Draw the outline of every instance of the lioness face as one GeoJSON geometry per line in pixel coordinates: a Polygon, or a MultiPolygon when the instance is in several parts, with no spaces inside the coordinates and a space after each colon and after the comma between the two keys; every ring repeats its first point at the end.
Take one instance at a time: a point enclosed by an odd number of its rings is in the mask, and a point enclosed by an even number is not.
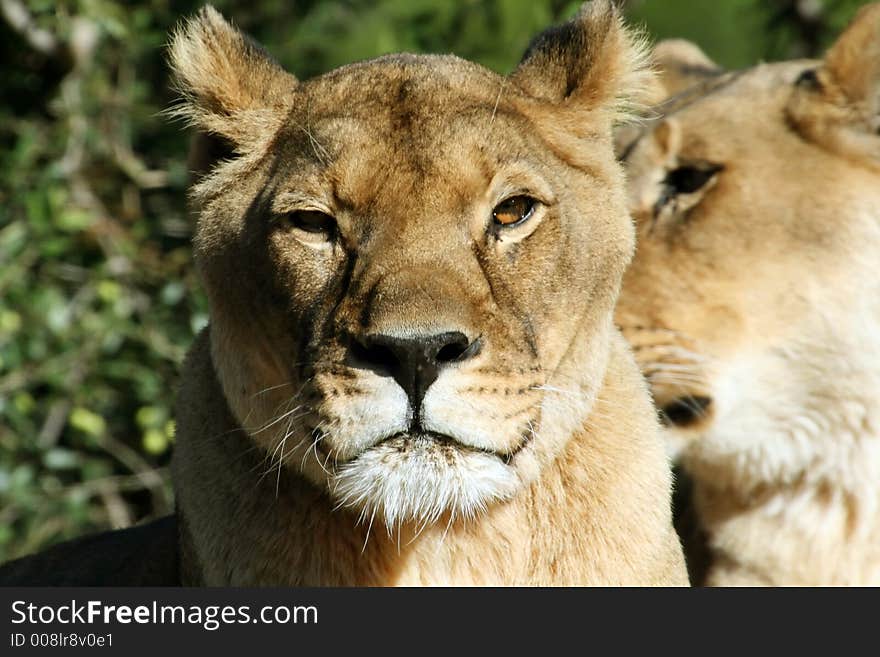
{"type": "MultiPolygon", "coordinates": [[[[744,416],[743,407],[759,400],[747,399],[759,378],[773,375],[774,348],[785,343],[785,336],[808,311],[809,301],[796,292],[808,252],[816,251],[816,230],[822,227],[803,220],[806,200],[773,188],[782,180],[803,181],[815,178],[816,159],[830,159],[786,127],[784,109],[798,75],[807,65],[768,65],[743,74],[718,77],[713,90],[650,126],[629,149],[626,160],[631,208],[637,227],[637,254],[627,274],[616,318],[635,350],[676,453],[689,441],[724,427],[730,415],[744,416]]],[[[817,181],[827,189],[834,183],[817,181]]]]}
{"type": "MultiPolygon", "coordinates": [[[[568,51],[551,40],[554,50],[539,42],[513,76],[506,78],[455,57],[398,55],[348,66],[302,84],[273,70],[273,107],[241,110],[234,119],[267,124],[260,130],[226,128],[236,154],[210,172],[195,190],[201,209],[196,256],[211,300],[213,360],[231,409],[272,466],[301,472],[340,502],[388,524],[470,515],[530,482],[586,419],[602,376],[613,303],[633,244],[620,175],[610,144],[610,115],[605,105],[578,100],[570,88],[564,106],[556,105],[557,81],[541,79],[568,51]]],[[[567,30],[605,30],[607,48],[622,49],[625,37],[610,7],[600,3],[582,13],[567,30]]],[[[213,13],[194,27],[239,43],[242,38],[213,13]]],[[[174,62],[185,85],[187,80],[189,50],[174,62]]]]}
{"type": "MultiPolygon", "coordinates": [[[[789,62],[716,77],[703,93],[652,124],[626,151],[631,206],[637,225],[637,253],[625,279],[616,319],[635,349],[668,429],[672,449],[693,461],[701,460],[767,475],[803,466],[811,457],[804,436],[822,433],[828,412],[849,414],[852,409],[829,398],[831,384],[854,388],[843,396],[856,400],[863,381],[856,382],[857,359],[876,359],[877,299],[876,259],[880,242],[880,189],[877,164],[864,156],[872,144],[877,149],[876,118],[857,125],[855,99],[850,95],[848,114],[837,111],[848,71],[831,53],[825,62],[789,62]],[[833,138],[845,128],[849,143],[833,138]]],[[[879,23],[876,5],[871,21],[879,23]]]]}

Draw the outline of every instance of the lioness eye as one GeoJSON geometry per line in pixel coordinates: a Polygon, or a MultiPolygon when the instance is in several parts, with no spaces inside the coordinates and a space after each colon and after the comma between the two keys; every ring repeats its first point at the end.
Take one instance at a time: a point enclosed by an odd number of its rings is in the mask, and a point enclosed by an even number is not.
{"type": "Polygon", "coordinates": [[[334,218],[320,211],[304,210],[299,210],[285,214],[284,219],[287,224],[292,227],[317,236],[321,235],[328,239],[332,238],[336,230],[336,222],[334,218]]]}
{"type": "Polygon", "coordinates": [[[722,167],[717,165],[708,165],[704,166],[683,166],[675,169],[669,172],[664,180],[664,184],[673,191],[678,194],[688,194],[696,192],[704,186],[720,171],[722,167]]]}
{"type": "Polygon", "coordinates": [[[533,214],[537,201],[527,196],[521,195],[507,199],[496,206],[492,214],[495,225],[506,226],[512,226],[525,221],[533,214]]]}
{"type": "Polygon", "coordinates": [[[819,89],[821,85],[817,73],[817,69],[805,69],[798,77],[795,81],[795,85],[799,87],[804,87],[815,90],[819,89]]]}

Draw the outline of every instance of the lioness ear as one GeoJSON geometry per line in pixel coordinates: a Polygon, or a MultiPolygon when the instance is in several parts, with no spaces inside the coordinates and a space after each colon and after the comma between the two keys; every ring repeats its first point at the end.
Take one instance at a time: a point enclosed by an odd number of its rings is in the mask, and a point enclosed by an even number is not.
{"type": "Polygon", "coordinates": [[[826,54],[824,65],[829,81],[843,93],[845,100],[866,122],[866,128],[876,133],[878,117],[880,117],[880,3],[874,3],[861,9],[853,21],[826,54]]]}
{"type": "Polygon", "coordinates": [[[284,118],[297,84],[295,77],[285,71],[258,45],[228,22],[209,4],[186,22],[173,34],[169,49],[169,59],[177,87],[183,98],[182,104],[171,111],[172,115],[186,119],[203,133],[219,137],[236,151],[246,151],[273,134],[284,118]]]}
{"type": "Polygon", "coordinates": [[[821,66],[803,71],[797,81],[787,111],[792,122],[805,136],[841,154],[868,159],[873,166],[880,164],[880,3],[873,3],[862,8],[853,21],[828,51],[821,66]]]}
{"type": "Polygon", "coordinates": [[[660,81],[666,97],[674,95],[696,84],[717,76],[723,73],[723,69],[716,64],[704,53],[700,47],[692,42],[682,39],[669,39],[658,42],[655,46],[652,55],[652,60],[659,73],[660,81]]]}
{"type": "Polygon", "coordinates": [[[633,34],[625,27],[617,10],[609,0],[595,0],[584,4],[574,18],[541,34],[533,41],[516,70],[511,75],[511,80],[530,96],[554,104],[576,107],[607,113],[612,120],[625,119],[654,92],[654,75],[649,66],[645,39],[633,34]]]}

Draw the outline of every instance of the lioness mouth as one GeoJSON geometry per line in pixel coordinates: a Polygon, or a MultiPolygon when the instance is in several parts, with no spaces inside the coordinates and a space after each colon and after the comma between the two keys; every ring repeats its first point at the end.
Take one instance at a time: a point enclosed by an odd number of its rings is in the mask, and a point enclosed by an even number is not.
{"type": "Polygon", "coordinates": [[[465,444],[448,435],[440,433],[416,429],[411,431],[395,433],[378,444],[390,443],[400,451],[405,452],[413,448],[434,446],[442,452],[451,449],[478,452],[501,457],[502,455],[494,451],[465,444]]]}
{"type": "MultiPolygon", "coordinates": [[[[513,458],[528,445],[532,438],[531,434],[524,434],[518,445],[510,451],[498,451],[474,446],[463,443],[449,435],[431,431],[416,429],[403,432],[398,432],[390,435],[369,447],[366,451],[383,446],[388,446],[403,454],[416,449],[435,449],[440,454],[448,453],[452,450],[466,453],[470,452],[486,454],[497,458],[508,466],[513,458]]],[[[314,444],[316,449],[329,460],[329,453],[319,438],[314,444]]],[[[344,460],[334,460],[334,465],[341,466],[357,459],[361,455],[357,455],[349,459],[344,460]]]]}
{"type": "Polygon", "coordinates": [[[531,439],[531,434],[525,435],[517,446],[512,450],[504,452],[468,445],[448,435],[431,431],[417,430],[413,430],[405,432],[398,432],[381,441],[375,446],[392,443],[402,454],[414,448],[420,448],[434,446],[442,452],[449,450],[456,450],[460,452],[469,452],[486,454],[498,458],[507,465],[511,462],[512,458],[524,448],[531,439]]]}

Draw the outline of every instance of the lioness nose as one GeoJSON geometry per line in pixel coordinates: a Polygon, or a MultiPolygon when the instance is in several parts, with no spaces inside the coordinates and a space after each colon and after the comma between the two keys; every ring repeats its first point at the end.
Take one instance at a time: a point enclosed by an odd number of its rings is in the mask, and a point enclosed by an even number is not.
{"type": "Polygon", "coordinates": [[[356,365],[369,367],[378,373],[392,376],[408,395],[414,412],[417,416],[425,393],[437,378],[442,368],[451,363],[466,360],[476,355],[479,350],[480,340],[471,341],[462,332],[446,332],[438,334],[406,338],[379,334],[366,336],[353,342],[351,352],[356,365]]]}

